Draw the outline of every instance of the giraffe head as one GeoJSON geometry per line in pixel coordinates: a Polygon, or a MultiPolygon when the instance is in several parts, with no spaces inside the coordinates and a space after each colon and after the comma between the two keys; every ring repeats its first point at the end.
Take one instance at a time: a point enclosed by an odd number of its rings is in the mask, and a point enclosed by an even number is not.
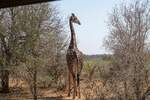
{"type": "Polygon", "coordinates": [[[79,25],[81,25],[80,21],[79,20],[75,15],[73,12],[70,18],[71,22],[75,23],[79,25]]]}

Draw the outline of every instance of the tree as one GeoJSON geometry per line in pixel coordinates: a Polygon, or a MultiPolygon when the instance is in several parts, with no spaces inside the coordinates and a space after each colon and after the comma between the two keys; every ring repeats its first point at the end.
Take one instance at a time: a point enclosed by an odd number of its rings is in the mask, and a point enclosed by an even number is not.
{"type": "Polygon", "coordinates": [[[5,10],[1,10],[1,23],[0,28],[1,26],[0,30],[1,28],[0,32],[1,31],[0,35],[1,45],[1,58],[2,60],[1,65],[2,65],[1,69],[2,91],[4,93],[8,93],[9,91],[9,74],[10,66],[14,65],[16,63],[15,59],[16,55],[15,56],[16,52],[16,46],[18,41],[17,36],[15,31],[17,27],[16,28],[15,18],[16,14],[14,13],[12,9],[3,9],[5,10]],[[12,15],[11,16],[11,17],[8,16],[12,15]],[[7,22],[8,21],[10,22],[7,22]]]}
{"type": "MultiPolygon", "coordinates": [[[[110,32],[106,40],[105,41],[105,46],[109,49],[114,53],[114,64],[113,68],[111,68],[110,72],[113,72],[114,80],[120,82],[120,81],[124,83],[124,96],[122,95],[125,99],[125,100],[132,99],[133,97],[137,100],[145,100],[148,96],[150,92],[149,90],[150,86],[149,74],[150,70],[147,64],[147,59],[149,58],[149,54],[148,49],[149,48],[148,43],[149,36],[150,30],[150,1],[148,0],[144,0],[140,1],[138,0],[130,4],[122,4],[118,7],[114,8],[113,11],[110,16],[109,21],[109,32],[110,32]],[[129,92],[128,88],[129,89],[131,90],[129,92]]],[[[123,91],[119,90],[118,90],[119,96],[122,92],[123,91]]]]}
{"type": "MultiPolygon", "coordinates": [[[[0,11],[1,16],[0,17],[0,22],[1,20],[0,27],[0,45],[1,49],[0,54],[0,63],[2,66],[1,71],[2,71],[1,75],[2,85],[2,92],[7,91],[8,93],[9,87],[9,74],[11,74],[11,78],[15,75],[20,78],[26,79],[30,87],[31,92],[33,95],[34,99],[37,99],[37,81],[39,81],[39,77],[46,74],[48,76],[51,72],[51,70],[47,65],[55,64],[61,66],[61,68],[65,68],[60,65],[63,62],[59,62],[59,59],[62,59],[66,45],[64,34],[64,25],[63,21],[59,15],[58,11],[55,6],[52,5],[47,3],[42,4],[32,5],[31,5],[14,8],[5,9],[0,11]]],[[[56,71],[58,70],[54,70],[54,72],[56,71]]]]}
{"type": "MultiPolygon", "coordinates": [[[[23,70],[25,74],[24,76],[23,76],[26,80],[29,86],[34,99],[35,100],[37,99],[38,91],[38,80],[41,75],[43,79],[44,78],[42,73],[44,72],[50,74],[50,70],[48,73],[45,66],[48,62],[49,66],[51,64],[49,60],[50,59],[52,59],[52,57],[55,57],[61,54],[61,50],[64,50],[65,46],[64,39],[65,38],[61,36],[64,31],[62,19],[61,20],[59,16],[58,18],[58,13],[55,7],[46,3],[47,4],[42,4],[32,5],[16,8],[16,12],[18,10],[22,12],[18,12],[17,22],[19,26],[19,29],[21,36],[23,39],[21,42],[21,51],[20,51],[22,62],[24,66],[25,69],[23,70]],[[55,54],[57,55],[52,55],[55,54]]],[[[55,63],[59,63],[57,60],[55,63]]]]}

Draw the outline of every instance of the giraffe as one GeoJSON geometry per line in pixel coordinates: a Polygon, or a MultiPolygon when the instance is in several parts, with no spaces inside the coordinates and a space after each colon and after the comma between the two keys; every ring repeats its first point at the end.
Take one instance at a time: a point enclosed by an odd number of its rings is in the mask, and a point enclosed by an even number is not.
{"type": "Polygon", "coordinates": [[[73,98],[76,98],[74,97],[79,95],[79,99],[81,97],[80,92],[80,75],[82,70],[83,64],[83,57],[82,57],[83,55],[81,51],[80,52],[77,46],[75,33],[73,25],[73,23],[75,23],[79,25],[80,25],[80,21],[78,19],[75,15],[75,14],[72,13],[72,14],[69,19],[69,23],[71,32],[71,38],[69,46],[67,50],[66,59],[68,67],[68,72],[69,70],[68,77],[68,84],[69,82],[68,91],[68,96],[70,96],[71,88],[71,84],[72,84],[71,82],[73,81],[73,98]]]}

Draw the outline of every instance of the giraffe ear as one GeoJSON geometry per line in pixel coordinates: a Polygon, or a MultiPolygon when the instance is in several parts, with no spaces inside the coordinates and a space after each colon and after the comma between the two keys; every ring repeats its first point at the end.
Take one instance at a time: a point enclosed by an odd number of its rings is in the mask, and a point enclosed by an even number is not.
{"type": "Polygon", "coordinates": [[[72,12],[72,16],[75,16],[74,12],[73,14],[72,12]]]}

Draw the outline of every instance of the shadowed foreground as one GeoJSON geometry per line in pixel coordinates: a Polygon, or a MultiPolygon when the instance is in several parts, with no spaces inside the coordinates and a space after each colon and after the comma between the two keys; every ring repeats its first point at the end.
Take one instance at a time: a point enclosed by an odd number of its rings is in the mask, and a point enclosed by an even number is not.
{"type": "MultiPolygon", "coordinates": [[[[11,79],[10,84],[10,93],[6,94],[0,94],[0,100],[33,100],[32,96],[29,90],[29,88],[26,83],[20,80],[19,84],[16,85],[15,81],[12,81],[11,79]]],[[[55,89],[57,88],[41,88],[43,89],[39,89],[39,91],[38,100],[72,100],[71,97],[67,97],[67,96],[66,92],[62,90],[63,91],[59,91],[55,89]]]]}

